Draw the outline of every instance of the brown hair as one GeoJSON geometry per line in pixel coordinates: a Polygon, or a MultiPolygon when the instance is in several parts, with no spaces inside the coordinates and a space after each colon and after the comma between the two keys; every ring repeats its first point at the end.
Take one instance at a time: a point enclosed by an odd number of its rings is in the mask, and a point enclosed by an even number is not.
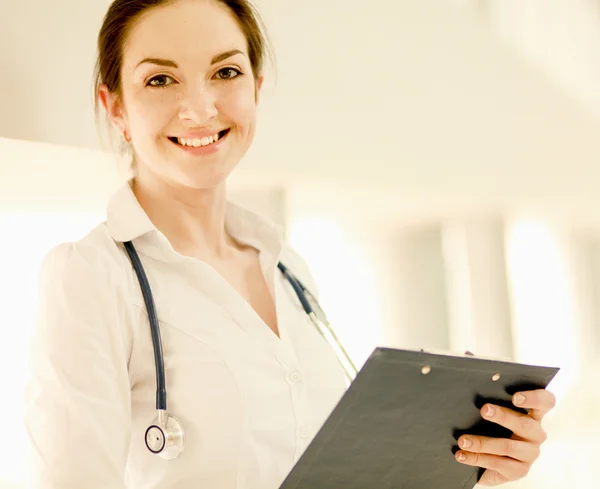
{"type": "MultiPolygon", "coordinates": [[[[149,9],[168,5],[176,0],[114,0],[106,13],[97,41],[98,56],[94,76],[94,98],[97,116],[99,111],[99,87],[105,83],[111,93],[121,94],[121,71],[124,47],[129,30],[137,18],[149,9]]],[[[261,74],[266,56],[272,57],[272,52],[268,44],[263,23],[257,10],[249,0],[213,0],[227,7],[238,23],[247,40],[248,46],[248,53],[255,79],[261,74]]]]}

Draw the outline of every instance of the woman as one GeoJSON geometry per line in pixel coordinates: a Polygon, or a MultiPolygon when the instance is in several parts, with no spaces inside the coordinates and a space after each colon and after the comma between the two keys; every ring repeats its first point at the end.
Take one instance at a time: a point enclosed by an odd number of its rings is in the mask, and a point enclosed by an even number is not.
{"type": "MultiPolygon", "coordinates": [[[[35,360],[28,400],[27,425],[39,463],[35,470],[39,487],[51,489],[145,488],[277,489],[348,386],[333,352],[310,324],[288,282],[278,273],[279,260],[313,291],[315,286],[303,261],[285,244],[277,227],[226,201],[226,179],[250,147],[255,131],[256,109],[263,80],[262,69],[265,44],[256,16],[246,0],[116,0],[110,7],[100,32],[97,89],[98,99],[112,123],[132,149],[135,177],[112,197],[105,222],[79,242],[60,245],[47,256],[41,273],[41,313],[35,336],[35,360]],[[175,460],[164,460],[148,450],[142,439],[155,417],[155,363],[144,299],[123,243],[132,241],[148,275],[160,321],[170,408],[185,428],[185,451],[175,460]]],[[[522,407],[532,408],[529,418],[498,407],[491,419],[485,406],[481,414],[516,432],[514,441],[463,437],[457,462],[489,468],[481,483],[492,485],[522,477],[537,457],[545,435],[539,422],[555,401],[547,391],[525,392],[522,407]]]]}

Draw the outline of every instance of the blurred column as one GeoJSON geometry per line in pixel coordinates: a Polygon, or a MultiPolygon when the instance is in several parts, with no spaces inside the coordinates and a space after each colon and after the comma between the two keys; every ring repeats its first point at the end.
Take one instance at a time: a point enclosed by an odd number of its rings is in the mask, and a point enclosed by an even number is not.
{"type": "Polygon", "coordinates": [[[466,220],[445,223],[443,229],[443,244],[448,295],[450,348],[457,353],[462,353],[468,349],[477,355],[508,358],[513,358],[513,344],[506,264],[504,236],[504,225],[501,219],[488,219],[466,220]]]}
{"type": "Polygon", "coordinates": [[[585,360],[592,357],[597,336],[598,290],[600,247],[590,234],[570,232],[571,223],[543,216],[511,216],[507,221],[507,251],[515,337],[515,356],[518,361],[560,367],[561,371],[550,385],[550,389],[557,397],[558,405],[544,420],[549,439],[528,477],[515,484],[515,489],[543,488],[548,489],[561,489],[569,487],[591,488],[597,486],[596,464],[600,437],[600,391],[597,387],[598,370],[594,371],[585,360]]]}
{"type": "Polygon", "coordinates": [[[404,228],[389,238],[389,264],[387,268],[385,307],[390,312],[384,333],[384,340],[386,345],[398,348],[448,350],[450,346],[448,331],[448,318],[445,277],[440,226],[436,223],[431,225],[404,228]]]}
{"type": "Polygon", "coordinates": [[[573,300],[574,330],[570,332],[574,336],[578,362],[578,369],[594,363],[598,364],[600,351],[600,243],[592,236],[585,233],[575,232],[565,237],[562,244],[566,265],[567,279],[570,284],[570,292],[573,300]]]}
{"type": "Polygon", "coordinates": [[[339,338],[359,368],[372,352],[374,347],[382,344],[386,312],[384,297],[389,297],[391,288],[385,280],[389,264],[388,243],[384,235],[370,225],[365,218],[345,211],[343,216],[335,216],[327,203],[333,201],[318,198],[308,189],[295,188],[288,193],[286,218],[290,244],[300,255],[308,265],[318,288],[320,302],[339,338]]]}
{"type": "Polygon", "coordinates": [[[590,288],[591,292],[589,296],[589,305],[592,309],[587,326],[587,334],[589,338],[588,347],[588,354],[593,361],[600,367],[600,241],[596,239],[591,247],[590,263],[588,276],[590,281],[590,288]]]}

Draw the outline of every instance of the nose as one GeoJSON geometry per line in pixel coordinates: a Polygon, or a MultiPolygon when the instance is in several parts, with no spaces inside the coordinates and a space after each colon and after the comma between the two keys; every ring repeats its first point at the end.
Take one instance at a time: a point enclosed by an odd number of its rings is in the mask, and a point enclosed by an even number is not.
{"type": "Polygon", "coordinates": [[[179,116],[181,120],[189,121],[197,125],[202,125],[214,118],[218,113],[216,105],[216,93],[205,83],[197,83],[186,92],[185,99],[181,101],[179,116]]]}

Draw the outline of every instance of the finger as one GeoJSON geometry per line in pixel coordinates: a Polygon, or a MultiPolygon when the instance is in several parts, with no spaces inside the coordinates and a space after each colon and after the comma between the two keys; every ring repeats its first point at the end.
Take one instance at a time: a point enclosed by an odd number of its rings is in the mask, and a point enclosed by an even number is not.
{"type": "Polygon", "coordinates": [[[480,479],[477,483],[478,486],[495,486],[504,484],[511,481],[503,476],[498,473],[498,472],[490,470],[486,470],[480,479]]]}
{"type": "Polygon", "coordinates": [[[546,441],[547,436],[541,425],[541,423],[532,417],[515,411],[511,409],[487,404],[481,410],[481,414],[485,419],[511,430],[517,437],[527,441],[532,441],[540,444],[546,441]]]}
{"type": "Polygon", "coordinates": [[[535,419],[539,421],[551,410],[556,406],[556,397],[550,391],[544,390],[536,390],[534,391],[520,392],[515,394],[512,399],[514,405],[520,408],[530,409],[530,415],[535,419]]]}
{"type": "Polygon", "coordinates": [[[530,465],[510,458],[493,455],[472,453],[462,451],[458,451],[455,457],[458,462],[465,465],[484,468],[496,472],[507,480],[514,481],[522,478],[526,476],[530,469],[530,465]]]}
{"type": "Polygon", "coordinates": [[[465,452],[495,455],[503,457],[508,457],[523,462],[532,464],[539,456],[540,452],[539,445],[520,440],[501,438],[495,438],[467,435],[459,438],[458,443],[460,448],[465,452]]]}

